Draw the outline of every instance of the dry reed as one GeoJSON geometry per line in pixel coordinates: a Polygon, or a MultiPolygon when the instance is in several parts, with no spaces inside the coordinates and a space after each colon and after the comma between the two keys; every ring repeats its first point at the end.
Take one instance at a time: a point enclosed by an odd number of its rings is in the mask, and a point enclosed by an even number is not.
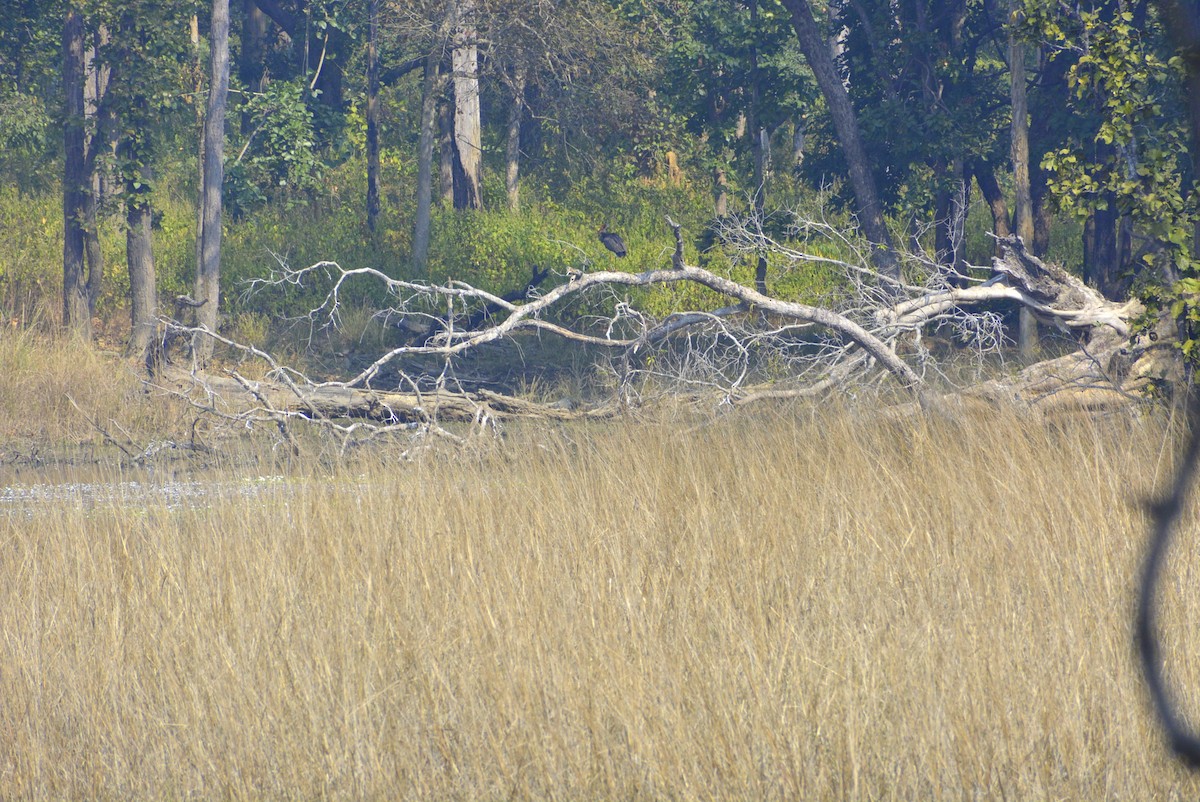
{"type": "MultiPolygon", "coordinates": [[[[1200,783],[1167,758],[1148,711],[1130,644],[1133,592],[1146,526],[1140,502],[1172,466],[1173,450],[1162,419],[1080,420],[1044,425],[1001,414],[984,419],[887,421],[846,411],[724,420],[686,433],[663,423],[519,432],[493,449],[452,457],[294,476],[248,498],[215,498],[201,508],[77,506],[0,515],[0,798],[112,798],[991,799],[1195,798],[1200,783]]],[[[1200,679],[1195,548],[1176,549],[1163,617],[1171,679],[1195,710],[1200,679]]]]}

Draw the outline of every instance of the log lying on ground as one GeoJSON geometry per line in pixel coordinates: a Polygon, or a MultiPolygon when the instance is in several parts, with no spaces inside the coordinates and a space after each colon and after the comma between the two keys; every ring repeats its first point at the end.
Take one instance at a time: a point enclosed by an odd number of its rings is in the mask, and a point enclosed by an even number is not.
{"type": "Polygon", "coordinates": [[[545,404],[486,390],[459,392],[445,390],[422,392],[381,391],[333,384],[269,380],[250,380],[236,373],[218,375],[211,372],[200,375],[176,368],[168,368],[155,380],[158,387],[191,400],[196,406],[232,417],[258,414],[265,419],[358,419],[383,424],[422,424],[434,421],[478,421],[485,418],[502,419],[516,417],[558,421],[608,417],[616,410],[611,404],[585,409],[568,399],[555,403],[545,404]]]}
{"type": "MultiPolygon", "coordinates": [[[[1133,321],[1145,311],[1137,301],[1111,302],[1062,269],[1035,258],[1016,237],[1002,239],[1003,254],[993,262],[994,278],[971,287],[948,287],[932,269],[929,284],[908,284],[874,274],[870,268],[837,262],[862,289],[857,301],[841,311],[776,299],[684,261],[680,228],[668,219],[677,242],[670,268],[639,273],[595,272],[574,274],[569,281],[528,299],[499,297],[461,282],[438,286],[399,281],[370,269],[345,270],[330,262],[286,274],[279,283],[298,283],[310,273],[335,271],[334,287],[322,308],[332,318],[338,306],[338,289],[349,276],[366,275],[383,282],[393,296],[445,302],[451,312],[481,302],[493,316],[478,327],[456,328],[452,321],[429,340],[388,350],[357,375],[340,382],[314,382],[275,363],[268,354],[212,334],[220,341],[267,363],[272,380],[251,382],[233,371],[224,376],[167,371],[172,391],[222,415],[271,421],[355,419],[386,425],[522,417],[556,420],[611,416],[617,408],[613,400],[587,410],[568,403],[546,405],[483,390],[419,392],[414,388],[432,385],[429,377],[407,380],[396,389],[372,389],[384,367],[410,358],[451,360],[475,348],[524,332],[552,334],[568,341],[624,354],[625,360],[705,326],[736,343],[743,354],[760,345],[764,321],[784,320],[783,330],[801,325],[824,332],[823,351],[787,389],[741,386],[747,372],[743,363],[737,379],[719,390],[727,402],[742,403],[757,399],[818,395],[886,373],[922,405],[944,402],[899,350],[924,328],[971,317],[973,307],[994,302],[1019,302],[1041,322],[1073,335],[1081,345],[1076,352],[1027,367],[1011,379],[986,382],[959,391],[955,397],[986,403],[1014,402],[1045,410],[1111,408],[1138,400],[1153,384],[1173,382],[1181,376],[1169,321],[1155,331],[1133,335],[1133,321]],[[658,286],[684,282],[707,287],[734,303],[717,311],[679,312],[658,323],[627,311],[614,317],[603,334],[574,331],[543,316],[571,297],[590,290],[658,286]],[[618,321],[640,321],[641,328],[619,330],[618,321]],[[734,317],[743,320],[737,333],[728,324],[734,317]]],[[[404,308],[388,312],[403,318],[404,308]]]]}

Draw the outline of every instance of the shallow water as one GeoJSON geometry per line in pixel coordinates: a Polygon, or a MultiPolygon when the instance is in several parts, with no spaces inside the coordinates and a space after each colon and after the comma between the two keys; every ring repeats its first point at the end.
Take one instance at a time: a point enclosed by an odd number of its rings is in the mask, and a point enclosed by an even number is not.
{"type": "Polygon", "coordinates": [[[108,506],[171,509],[202,506],[218,498],[254,498],[269,491],[274,492],[287,480],[281,475],[247,477],[236,480],[206,477],[180,478],[165,474],[157,476],[151,471],[140,472],[136,478],[114,480],[91,471],[74,473],[26,471],[22,477],[0,477],[0,512],[31,512],[48,508],[89,509],[108,506]]]}

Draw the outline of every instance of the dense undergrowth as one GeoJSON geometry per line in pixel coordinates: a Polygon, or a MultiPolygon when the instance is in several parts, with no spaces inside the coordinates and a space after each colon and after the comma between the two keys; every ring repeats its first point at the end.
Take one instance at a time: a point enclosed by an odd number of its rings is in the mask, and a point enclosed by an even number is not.
{"type": "MultiPolygon", "coordinates": [[[[523,184],[521,211],[503,209],[503,189],[494,179],[485,187],[490,208],[472,213],[435,207],[429,268],[423,277],[413,274],[410,264],[413,177],[409,166],[396,159],[384,159],[382,214],[375,232],[367,231],[361,207],[366,188],[361,160],[353,158],[325,171],[319,188],[287,202],[267,203],[226,219],[222,264],[222,325],[227,332],[255,343],[289,347],[288,320],[301,317],[321,300],[324,286],[278,287],[248,294],[249,282],[284,264],[299,268],[328,259],[349,268],[374,267],[395,278],[466,281],[500,294],[525,287],[535,267],[552,271],[544,286],[564,281],[568,270],[616,269],[636,272],[668,265],[673,243],[664,215],[671,215],[686,231],[687,258],[744,283],[752,283],[756,259],[713,243],[711,201],[706,183],[619,174],[587,177],[562,185],[527,178],[523,184]],[[630,254],[620,261],[603,249],[595,234],[602,222],[623,234],[630,254]]],[[[0,187],[0,228],[7,246],[0,255],[0,317],[19,326],[52,329],[61,315],[61,201],[55,188],[41,192],[0,187]]],[[[174,296],[190,293],[194,274],[194,181],[182,162],[156,185],[154,243],[158,291],[166,313],[174,296]]],[[[99,227],[106,272],[95,321],[102,345],[119,350],[128,331],[128,277],[124,260],[124,234],[119,220],[109,215],[99,227]]],[[[773,255],[769,264],[769,287],[777,296],[815,302],[837,294],[839,277],[823,266],[788,267],[773,255]]],[[[774,206],[850,228],[851,219],[822,205],[823,196],[781,179],[771,199],[774,206]]],[[[699,287],[674,287],[636,292],[639,306],[654,315],[720,303],[718,299],[699,287]]],[[[991,256],[990,221],[982,203],[972,205],[964,232],[969,262],[986,266],[991,256]]],[[[377,309],[389,302],[380,285],[365,280],[350,286],[345,299],[352,308],[377,309]]],[[[1066,222],[1056,229],[1052,257],[1070,266],[1078,264],[1078,234],[1066,222]]],[[[835,259],[852,256],[843,243],[815,239],[804,247],[835,259]]],[[[581,304],[573,314],[585,315],[597,310],[581,304]]]]}

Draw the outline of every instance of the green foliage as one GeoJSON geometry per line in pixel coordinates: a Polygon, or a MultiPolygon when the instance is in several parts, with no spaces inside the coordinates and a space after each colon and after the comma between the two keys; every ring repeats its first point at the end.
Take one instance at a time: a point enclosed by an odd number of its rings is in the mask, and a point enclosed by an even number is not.
{"type": "Polygon", "coordinates": [[[12,176],[18,187],[28,189],[45,180],[46,165],[44,157],[51,144],[51,117],[42,98],[36,95],[24,93],[0,83],[0,174],[12,176]]]}
{"type": "Polygon", "coordinates": [[[1200,324],[1199,263],[1192,238],[1200,219],[1196,182],[1189,156],[1189,133],[1182,92],[1184,71],[1181,58],[1176,55],[1159,20],[1137,19],[1132,11],[1105,3],[1071,16],[1045,14],[1045,9],[1036,6],[1030,21],[1060,46],[1059,58],[1075,58],[1066,75],[1073,103],[1088,125],[1063,147],[1047,153],[1042,165],[1050,175],[1050,187],[1059,207],[1083,219],[1099,211],[1113,209],[1132,222],[1136,239],[1144,244],[1126,270],[1137,275],[1136,289],[1152,310],[1165,309],[1185,327],[1180,348],[1192,361],[1200,361],[1200,324]]]}
{"type": "MultiPolygon", "coordinates": [[[[1134,25],[1132,12],[1123,12],[1106,22],[1097,11],[1080,14],[1081,35],[1089,45],[1068,72],[1068,81],[1077,102],[1095,108],[1096,126],[1088,140],[1076,139],[1067,146],[1047,154],[1042,166],[1052,174],[1050,186],[1062,207],[1080,216],[1115,203],[1121,213],[1130,215],[1146,236],[1168,249],[1164,257],[1179,271],[1191,270],[1191,234],[1198,215],[1188,160],[1188,134],[1180,93],[1183,67],[1180,58],[1165,52],[1165,36],[1160,29],[1156,36],[1134,25]]],[[[1146,253],[1146,264],[1154,264],[1159,257],[1146,253]]]]}
{"type": "Polygon", "coordinates": [[[690,133],[705,137],[714,158],[720,160],[725,150],[745,150],[748,139],[736,137],[739,116],[748,115],[770,131],[789,121],[799,119],[810,107],[817,91],[791,31],[789,14],[777,0],[761,0],[752,13],[748,5],[707,0],[678,8],[672,45],[668,51],[666,67],[667,93],[690,133]]]}
{"type": "Polygon", "coordinates": [[[250,132],[241,143],[232,142],[229,151],[238,153],[226,168],[225,201],[230,215],[239,217],[270,202],[281,203],[287,207],[306,202],[311,192],[320,186],[323,164],[317,152],[313,113],[307,102],[309,93],[302,80],[270,82],[264,93],[251,96],[240,108],[232,111],[231,118],[246,115],[250,123],[250,132]]]}

